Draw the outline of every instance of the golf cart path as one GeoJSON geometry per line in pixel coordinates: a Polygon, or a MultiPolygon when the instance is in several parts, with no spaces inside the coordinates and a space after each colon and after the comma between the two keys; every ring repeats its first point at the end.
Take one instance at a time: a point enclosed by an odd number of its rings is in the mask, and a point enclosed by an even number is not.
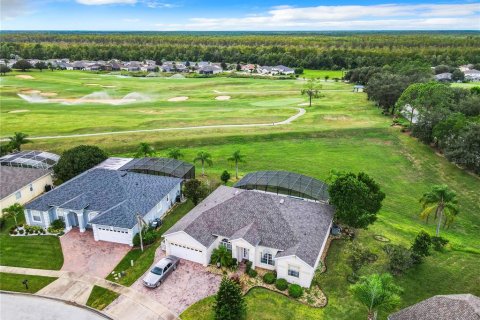
{"type": "Polygon", "coordinates": [[[139,318],[139,319],[152,320],[156,319],[163,320],[171,320],[178,319],[179,316],[157,301],[143,294],[136,290],[101,278],[73,272],[54,270],[47,270],[4,266],[0,266],[0,272],[27,275],[35,275],[59,278],[35,293],[35,295],[63,300],[82,305],[85,305],[93,287],[95,285],[105,288],[120,294],[119,298],[113,302],[110,306],[103,310],[103,313],[114,319],[125,320],[139,318]],[[114,307],[108,308],[113,305],[114,307]]]}
{"type": "MultiPolygon", "coordinates": [[[[118,131],[95,133],[79,134],[67,135],[45,136],[30,137],[27,139],[32,140],[57,139],[65,138],[88,137],[96,136],[115,135],[136,133],[149,132],[169,131],[188,130],[206,129],[217,128],[231,128],[254,127],[262,127],[283,125],[287,125],[294,121],[305,114],[306,110],[302,108],[295,108],[298,112],[296,114],[283,121],[271,123],[238,124],[213,125],[203,126],[194,126],[176,127],[168,128],[146,129],[134,130],[118,131]]],[[[4,139],[0,139],[0,141],[8,141],[5,137],[4,139]]]]}

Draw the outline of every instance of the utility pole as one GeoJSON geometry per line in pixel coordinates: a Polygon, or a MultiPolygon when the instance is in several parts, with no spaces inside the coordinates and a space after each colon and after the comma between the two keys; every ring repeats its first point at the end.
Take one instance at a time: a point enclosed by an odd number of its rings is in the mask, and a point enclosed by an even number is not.
{"type": "Polygon", "coordinates": [[[144,251],[143,242],[142,232],[143,226],[143,220],[140,215],[140,214],[137,213],[136,215],[137,219],[137,223],[138,223],[139,227],[140,243],[142,253],[144,251]]]}

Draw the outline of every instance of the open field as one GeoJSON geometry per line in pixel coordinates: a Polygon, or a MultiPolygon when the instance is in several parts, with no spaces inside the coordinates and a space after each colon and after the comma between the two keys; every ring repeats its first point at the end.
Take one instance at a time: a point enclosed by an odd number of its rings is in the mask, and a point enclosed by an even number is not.
{"type": "MultiPolygon", "coordinates": [[[[341,70],[317,70],[305,69],[303,74],[299,77],[312,78],[319,79],[323,81],[326,75],[327,76],[328,76],[331,81],[333,78],[337,78],[341,79],[343,75],[341,70]]],[[[344,73],[347,71],[343,72],[344,73]]]]}
{"type": "MultiPolygon", "coordinates": [[[[421,208],[417,200],[434,184],[445,183],[457,192],[461,212],[449,230],[442,230],[442,235],[451,241],[445,253],[433,253],[424,264],[397,278],[396,282],[404,288],[401,307],[412,304],[433,295],[452,293],[472,293],[480,296],[478,265],[480,258],[480,179],[458,168],[424,145],[390,125],[391,119],[381,115],[363,93],[353,93],[349,84],[322,81],[324,97],[315,100],[312,107],[305,107],[307,113],[289,125],[274,127],[208,129],[45,140],[36,140],[25,148],[33,149],[37,148],[58,152],[77,144],[96,144],[114,155],[131,155],[140,141],[150,142],[158,151],[158,156],[165,156],[169,147],[177,146],[184,150],[186,161],[191,161],[201,149],[211,153],[214,166],[205,170],[209,177],[217,179],[222,171],[226,169],[233,173],[235,168],[226,159],[237,149],[246,155],[246,163],[240,166],[241,174],[257,170],[289,170],[326,180],[331,169],[366,172],[378,182],[387,196],[377,222],[368,229],[358,231],[358,239],[380,256],[378,261],[362,269],[361,274],[384,271],[386,259],[382,250],[382,243],[374,240],[373,235],[380,234],[390,239],[391,243],[409,246],[416,234],[422,229],[434,233],[434,224],[427,225],[417,217],[421,208]]],[[[211,113],[212,105],[236,102],[232,114],[242,114],[241,108],[258,108],[260,115],[254,113],[241,121],[264,121],[274,109],[282,113],[282,120],[295,112],[290,108],[308,100],[298,94],[303,82],[298,80],[262,80],[217,78],[172,80],[166,79],[114,79],[122,89],[118,96],[139,90],[143,84],[152,81],[148,88],[167,83],[173,84],[168,91],[158,90],[160,107],[170,118],[169,126],[177,126],[185,122],[199,124],[204,116],[213,121],[225,121],[224,112],[215,115],[211,113]],[[166,103],[166,99],[178,96],[191,96],[188,101],[166,103]],[[215,95],[230,95],[233,99],[226,101],[214,101],[215,95]],[[184,113],[176,113],[177,108],[184,109],[184,113]]],[[[14,131],[23,131],[32,135],[69,133],[138,128],[145,126],[148,117],[134,117],[129,114],[138,108],[153,109],[152,102],[139,106],[132,104],[119,106],[93,105],[88,107],[44,104],[26,104],[15,96],[13,87],[2,87],[2,121],[2,137],[14,131]],[[31,109],[38,106],[39,121],[28,112],[9,114],[4,110],[31,109]],[[26,123],[12,120],[18,117],[25,117],[26,123]],[[40,117],[45,112],[56,120],[49,122],[47,115],[40,117]],[[62,110],[74,111],[75,116],[62,110]],[[74,130],[61,121],[69,122],[74,130]],[[113,124],[118,120],[121,125],[113,124]]],[[[349,272],[344,251],[345,242],[334,240],[327,258],[328,271],[322,276],[321,284],[329,300],[328,306],[322,309],[302,308],[302,319],[365,319],[364,309],[354,301],[349,293],[346,277],[349,272]]],[[[290,300],[276,294],[253,291],[247,301],[252,319],[272,319],[272,315],[282,315],[284,319],[290,319],[288,310],[296,308],[290,300]]],[[[59,73],[59,77],[55,85],[58,91],[77,90],[79,78],[99,76],[88,73],[74,72],[71,81],[66,73],[59,73]]],[[[19,81],[15,90],[32,80],[9,77],[0,84],[19,81]]],[[[185,312],[191,314],[204,310],[206,303],[199,302],[185,312]]],[[[92,88],[82,88],[75,96],[92,92],[92,88]]],[[[49,84],[37,83],[37,90],[56,90],[42,87],[49,84]]],[[[36,71],[27,74],[39,77],[36,71]]]]}

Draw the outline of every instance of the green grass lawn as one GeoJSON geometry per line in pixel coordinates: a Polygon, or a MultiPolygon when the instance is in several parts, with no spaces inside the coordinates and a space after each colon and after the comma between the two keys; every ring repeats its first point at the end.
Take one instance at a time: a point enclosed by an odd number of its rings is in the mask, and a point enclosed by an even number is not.
{"type": "MultiPolygon", "coordinates": [[[[8,219],[6,224],[0,232],[0,265],[18,267],[44,269],[57,270],[61,269],[63,262],[63,255],[59,238],[55,236],[36,236],[13,237],[8,234],[10,227],[14,225],[13,219],[8,219]]],[[[24,223],[24,215],[18,218],[18,223],[24,223]]]]}
{"type": "Polygon", "coordinates": [[[119,297],[119,294],[110,290],[95,285],[93,288],[91,293],[87,301],[86,305],[90,307],[94,308],[98,310],[102,310],[108,306],[110,304],[116,299],[119,297]]]}
{"type": "MultiPolygon", "coordinates": [[[[341,79],[343,75],[342,76],[342,71],[340,70],[319,70],[305,69],[304,72],[300,77],[311,78],[319,79],[324,80],[326,75],[327,76],[328,76],[330,80],[333,80],[333,78],[337,78],[341,79]]],[[[344,74],[347,72],[345,71],[343,73],[344,74]]]]}
{"type": "Polygon", "coordinates": [[[35,293],[41,289],[57,279],[58,278],[40,276],[26,275],[7,273],[0,273],[0,290],[19,292],[26,293],[35,293]],[[23,284],[23,280],[28,280],[28,288],[27,290],[23,284]]]}
{"type": "MultiPolygon", "coordinates": [[[[140,141],[151,143],[161,156],[165,156],[169,147],[180,147],[185,154],[184,160],[191,161],[200,150],[211,153],[214,166],[205,168],[209,178],[218,180],[222,171],[226,169],[234,174],[234,166],[226,160],[234,151],[239,150],[246,156],[246,163],[240,165],[240,175],[257,170],[286,170],[301,173],[323,180],[328,178],[330,170],[365,171],[379,183],[386,196],[377,221],[367,230],[359,231],[357,239],[379,255],[378,261],[362,269],[361,274],[384,271],[386,259],[380,243],[373,239],[374,233],[389,237],[392,243],[409,246],[421,228],[433,234],[434,224],[427,225],[417,217],[421,209],[418,199],[435,184],[448,184],[458,195],[460,213],[451,227],[440,234],[451,241],[445,253],[435,253],[420,266],[395,279],[404,289],[400,308],[437,294],[460,293],[480,294],[480,279],[477,273],[480,256],[480,205],[478,199],[480,192],[479,178],[461,170],[431,149],[391,125],[392,119],[383,115],[366,97],[365,93],[353,93],[349,84],[322,81],[322,98],[315,99],[312,107],[305,107],[307,113],[290,125],[270,127],[189,130],[160,133],[139,133],[124,135],[36,141],[26,147],[59,152],[65,148],[80,144],[96,144],[114,155],[131,156],[140,141]]],[[[172,95],[195,95],[184,117],[199,120],[206,116],[203,108],[217,102],[205,98],[215,90],[227,93],[238,100],[239,106],[285,110],[308,98],[299,94],[304,81],[295,80],[212,79],[177,79],[168,90],[177,90],[172,95]]],[[[327,307],[318,310],[304,307],[301,314],[319,319],[352,319],[365,318],[364,309],[354,301],[348,290],[347,276],[349,272],[342,242],[333,242],[327,258],[328,270],[322,277],[321,284],[329,300],[327,307]]],[[[131,284],[146,271],[153,261],[155,247],[141,255],[132,250],[114,271],[127,270],[127,276],[121,280],[125,284],[131,284]],[[137,261],[134,268],[128,271],[131,256],[137,261]]],[[[249,304],[249,312],[259,319],[271,319],[270,314],[286,314],[282,319],[288,319],[290,309],[296,308],[291,300],[272,305],[264,298],[257,298],[255,304],[249,304]]],[[[85,72],[73,76],[72,80],[63,74],[67,94],[71,84],[78,84],[78,78],[93,76],[85,72]]],[[[126,79],[136,91],[145,79],[126,79]]],[[[171,126],[183,123],[183,118],[171,119],[171,126]]],[[[32,133],[37,134],[41,126],[32,124],[32,133]]],[[[125,123],[130,120],[126,114],[119,115],[125,123]]],[[[80,116],[74,126],[83,126],[80,116]]],[[[137,108],[132,105],[121,107],[127,110],[137,108]]],[[[133,119],[129,128],[138,128],[133,119]]],[[[111,110],[98,106],[98,112],[111,110]]],[[[201,313],[204,307],[200,303],[197,311],[201,313]]],[[[188,310],[194,315],[196,305],[188,310]]],[[[184,104],[174,104],[181,110],[184,104]]],[[[110,123],[107,116],[102,122],[110,123]]],[[[262,296],[277,297],[272,294],[262,296]]]]}
{"type": "MultiPolygon", "coordinates": [[[[113,270],[117,273],[123,271],[127,274],[117,281],[115,281],[113,273],[105,278],[108,280],[117,282],[123,285],[128,286],[132,285],[137,279],[145,273],[152,264],[154,262],[155,252],[160,244],[161,240],[160,238],[157,242],[149,246],[142,252],[141,249],[137,248],[131,249],[113,270]],[[134,267],[131,266],[131,260],[134,260],[134,267]]],[[[158,230],[159,235],[161,235],[177,222],[182,217],[194,207],[190,200],[177,206],[163,219],[163,224],[158,230]]]]}

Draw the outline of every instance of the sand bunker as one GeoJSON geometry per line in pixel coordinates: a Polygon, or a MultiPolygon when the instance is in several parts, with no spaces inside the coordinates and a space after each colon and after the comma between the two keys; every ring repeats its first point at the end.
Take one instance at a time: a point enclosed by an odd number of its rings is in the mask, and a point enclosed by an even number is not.
{"type": "Polygon", "coordinates": [[[54,92],[40,92],[40,95],[44,97],[50,97],[57,96],[58,94],[54,92]]]}
{"type": "Polygon", "coordinates": [[[9,113],[21,113],[28,112],[31,110],[25,109],[21,109],[17,110],[13,110],[8,112],[9,113]]]}
{"type": "Polygon", "coordinates": [[[27,89],[29,90],[21,90],[22,93],[27,94],[38,94],[42,91],[38,90],[33,90],[27,89]]]}
{"type": "Polygon", "coordinates": [[[221,94],[221,92],[217,90],[213,90],[214,93],[221,94]]]}
{"type": "Polygon", "coordinates": [[[176,97],[168,99],[168,101],[172,102],[185,101],[189,99],[189,97],[185,96],[179,96],[181,97],[176,97]]]}
{"type": "Polygon", "coordinates": [[[221,101],[226,100],[230,100],[231,96],[218,96],[214,99],[217,100],[223,100],[221,101]]]}
{"type": "Polygon", "coordinates": [[[59,98],[49,99],[44,96],[40,94],[33,94],[29,95],[20,93],[17,95],[29,103],[59,103],[67,105],[72,105],[90,103],[106,104],[115,105],[121,105],[130,103],[150,101],[150,97],[146,95],[140,93],[134,92],[128,94],[121,98],[115,98],[111,97],[108,93],[104,92],[95,92],[80,98],[59,98]]]}
{"type": "Polygon", "coordinates": [[[14,77],[21,79],[36,79],[32,76],[28,75],[17,75],[14,77]]]}

